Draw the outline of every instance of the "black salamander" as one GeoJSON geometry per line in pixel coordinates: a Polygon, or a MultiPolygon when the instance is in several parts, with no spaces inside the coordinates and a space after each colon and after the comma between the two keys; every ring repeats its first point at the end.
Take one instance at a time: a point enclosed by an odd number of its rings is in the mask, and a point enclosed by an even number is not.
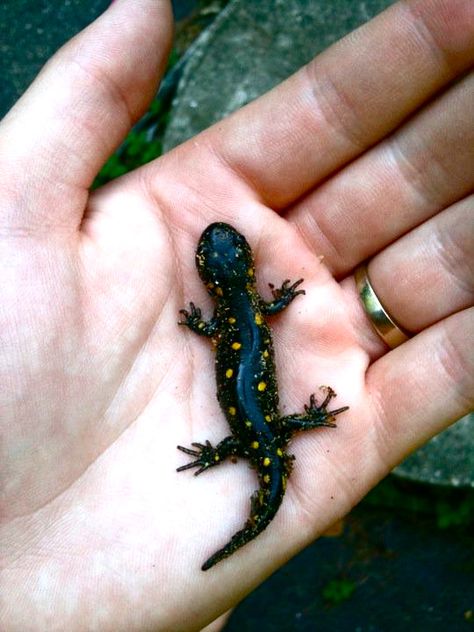
{"type": "Polygon", "coordinates": [[[297,296],[306,292],[298,288],[303,280],[299,280],[292,284],[287,279],[278,290],[272,287],[273,301],[265,302],[257,292],[252,252],[246,238],[226,223],[214,223],[207,227],[200,239],[196,254],[198,272],[208,291],[216,302],[213,318],[207,322],[202,319],[201,310],[191,303],[189,310],[179,310],[185,319],[180,323],[200,335],[212,338],[216,346],[216,361],[217,398],[229,424],[232,433],[214,447],[210,442],[192,443],[193,449],[178,446],[179,450],[193,457],[194,461],[179,467],[177,472],[197,467],[196,475],[223,462],[227,457],[242,457],[247,459],[258,474],[259,488],[251,497],[250,516],[243,528],[236,533],[226,545],[211,556],[202,566],[202,570],[207,570],[253,539],[266,528],[275,515],[282,501],[294,457],[285,451],[293,432],[324,426],[335,427],[334,418],[349,407],[328,411],[327,406],[336,394],[327,386],[324,401],[318,405],[314,393],[304,408],[304,413],[281,417],[278,408],[278,394],[271,334],[264,318],[282,311],[297,296]]]}

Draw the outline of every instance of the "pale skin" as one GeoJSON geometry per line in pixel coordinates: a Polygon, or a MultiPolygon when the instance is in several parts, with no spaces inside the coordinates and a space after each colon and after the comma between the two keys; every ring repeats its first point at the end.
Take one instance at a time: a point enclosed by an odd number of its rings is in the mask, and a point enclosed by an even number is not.
{"type": "Polygon", "coordinates": [[[474,132],[472,123],[474,42],[474,5],[471,0],[421,0],[398,4],[334,46],[269,94],[167,155],[91,194],[88,190],[98,170],[151,100],[166,63],[172,29],[169,3],[155,0],[117,1],[87,29],[59,51],[0,126],[1,263],[0,348],[2,449],[1,562],[2,630],[198,631],[238,602],[263,579],[348,512],[397,462],[473,408],[473,254],[472,239],[474,132]],[[259,289],[269,299],[268,283],[303,277],[306,292],[273,322],[282,412],[299,412],[319,385],[331,385],[338,393],[335,406],[350,405],[335,428],[299,434],[290,446],[297,459],[282,507],[270,526],[259,538],[204,574],[199,566],[245,522],[256,478],[244,462],[225,464],[197,478],[174,470],[185,461],[175,447],[209,439],[214,443],[228,434],[216,397],[210,343],[177,326],[178,310],[194,299],[209,317],[211,305],[194,267],[194,250],[201,231],[212,221],[227,221],[244,233],[255,252],[259,289]],[[390,312],[414,337],[391,352],[373,331],[355,292],[353,269],[368,257],[373,285],[390,312]]]}

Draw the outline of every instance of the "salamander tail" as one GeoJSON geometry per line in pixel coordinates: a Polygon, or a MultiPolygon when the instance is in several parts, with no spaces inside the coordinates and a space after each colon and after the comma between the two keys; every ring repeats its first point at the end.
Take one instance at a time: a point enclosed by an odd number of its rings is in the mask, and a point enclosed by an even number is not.
{"type": "Polygon", "coordinates": [[[269,486],[262,487],[253,494],[251,500],[251,514],[245,525],[242,529],[235,533],[229,542],[210,557],[201,567],[204,572],[216,564],[231,555],[237,550],[252,540],[266,528],[275,515],[281,503],[284,493],[284,483],[280,471],[276,472],[272,472],[272,480],[269,486]]]}
{"type": "Polygon", "coordinates": [[[251,540],[257,535],[256,531],[251,527],[246,525],[245,527],[236,533],[226,545],[215,553],[208,559],[204,563],[201,568],[204,572],[209,569],[222,560],[229,556],[239,548],[243,546],[251,540]]]}

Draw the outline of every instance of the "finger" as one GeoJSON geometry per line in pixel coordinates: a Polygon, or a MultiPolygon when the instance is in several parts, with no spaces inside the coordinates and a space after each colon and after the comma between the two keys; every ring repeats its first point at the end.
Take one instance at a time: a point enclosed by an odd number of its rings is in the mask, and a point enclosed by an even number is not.
{"type": "Polygon", "coordinates": [[[288,215],[314,251],[324,256],[326,264],[336,276],[347,274],[355,266],[431,216],[474,190],[474,128],[472,116],[472,105],[474,101],[474,74],[473,72],[405,124],[390,137],[367,152],[296,205],[288,215]]]}
{"type": "MultiPolygon", "coordinates": [[[[214,163],[217,158],[223,168],[236,174],[254,190],[263,202],[275,208],[288,205],[326,177],[389,133],[407,117],[472,64],[474,57],[474,6],[471,0],[414,0],[398,3],[330,48],[280,86],[201,136],[196,146],[201,152],[207,147],[214,163]]],[[[215,181],[214,171],[210,176],[215,181]]]]}
{"type": "Polygon", "coordinates": [[[141,0],[131,3],[121,0],[116,2],[91,25],[65,45],[46,65],[36,80],[4,120],[0,129],[0,186],[7,191],[15,189],[22,191],[21,205],[16,197],[3,214],[9,225],[36,225],[46,222],[59,225],[80,220],[84,209],[87,191],[100,167],[121,141],[132,124],[143,112],[156,90],[157,82],[165,67],[171,36],[171,13],[168,1],[141,0]],[[78,191],[82,194],[73,210],[68,203],[78,191]],[[38,207],[38,200],[43,200],[43,214],[38,207]]]}
{"type": "Polygon", "coordinates": [[[473,409],[474,405],[474,308],[460,312],[424,331],[411,340],[385,355],[370,367],[367,374],[366,383],[377,411],[376,423],[371,432],[371,452],[374,448],[378,453],[380,467],[387,471],[419,446],[473,409]]]}
{"type": "Polygon", "coordinates": [[[424,224],[383,251],[370,262],[370,276],[372,284],[376,287],[379,299],[396,321],[411,332],[417,332],[454,313],[471,306],[474,302],[474,234],[472,221],[474,210],[474,194],[424,224]]]}
{"type": "MultiPolygon", "coordinates": [[[[472,222],[474,195],[454,205],[401,238],[370,261],[369,274],[371,285],[384,308],[397,323],[409,332],[416,333],[453,314],[474,305],[474,256],[472,222]]],[[[360,344],[374,356],[386,351],[386,347],[373,328],[359,298],[353,278],[348,278],[341,283],[348,295],[352,321],[356,324],[355,328],[360,344]]]]}

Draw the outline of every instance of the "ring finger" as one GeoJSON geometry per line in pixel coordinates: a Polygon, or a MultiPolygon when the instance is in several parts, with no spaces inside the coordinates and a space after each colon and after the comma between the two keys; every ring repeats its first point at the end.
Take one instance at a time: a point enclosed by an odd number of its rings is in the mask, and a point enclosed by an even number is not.
{"type": "MultiPolygon", "coordinates": [[[[368,276],[372,287],[385,312],[410,335],[415,334],[445,318],[472,305],[474,296],[474,258],[472,220],[472,212],[474,208],[474,195],[470,195],[421,225],[373,257],[368,264],[368,276]]],[[[354,311],[353,316],[360,341],[368,351],[376,355],[386,350],[386,345],[375,331],[373,319],[360,301],[354,277],[343,280],[343,285],[352,299],[350,303],[354,311]]]]}

